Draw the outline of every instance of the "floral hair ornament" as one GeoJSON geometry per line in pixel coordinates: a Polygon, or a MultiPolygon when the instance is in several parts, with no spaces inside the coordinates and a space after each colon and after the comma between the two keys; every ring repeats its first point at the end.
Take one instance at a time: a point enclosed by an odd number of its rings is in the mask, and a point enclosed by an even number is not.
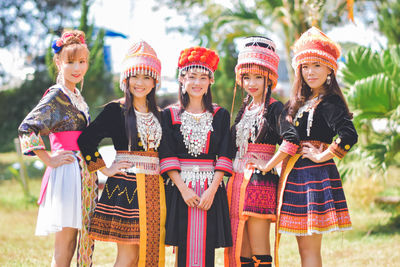
{"type": "Polygon", "coordinates": [[[336,73],[338,67],[337,60],[340,56],[341,52],[340,50],[340,46],[329,38],[329,37],[316,27],[312,27],[301,35],[299,39],[295,43],[293,48],[294,56],[292,62],[292,66],[297,73],[301,64],[306,63],[318,62],[327,66],[331,69],[336,73]]]}
{"type": "Polygon", "coordinates": [[[184,75],[188,69],[195,69],[200,72],[210,73],[212,78],[213,75],[218,66],[219,61],[219,57],[217,53],[213,50],[198,46],[182,50],[179,57],[178,64],[179,71],[179,75],[184,75]]]}
{"type": "MultiPolygon", "coordinates": [[[[74,34],[70,32],[65,32],[60,38],[53,40],[52,45],[53,52],[56,54],[60,52],[68,37],[74,36],[74,34]]],[[[79,36],[78,38],[79,38],[81,44],[85,44],[85,41],[83,36],[79,36]]]]}
{"type": "Polygon", "coordinates": [[[126,91],[126,80],[130,77],[138,74],[142,74],[150,76],[155,79],[156,83],[156,89],[160,88],[161,80],[161,63],[157,56],[156,52],[153,49],[146,41],[140,40],[132,45],[129,49],[123,61],[122,66],[122,71],[120,77],[120,87],[122,91],[126,91]]]}

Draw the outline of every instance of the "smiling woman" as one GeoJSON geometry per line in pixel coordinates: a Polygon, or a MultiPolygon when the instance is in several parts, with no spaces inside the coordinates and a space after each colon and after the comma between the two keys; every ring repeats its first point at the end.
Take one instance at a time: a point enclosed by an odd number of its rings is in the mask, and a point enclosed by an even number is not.
{"type": "Polygon", "coordinates": [[[286,162],[282,171],[278,193],[278,209],[277,225],[280,233],[295,235],[297,240],[302,266],[322,266],[321,247],[323,234],[334,231],[342,231],[351,229],[351,221],[339,173],[333,160],[335,156],[341,160],[357,141],[357,133],[351,120],[352,116],[336,79],[337,61],[340,55],[340,47],[319,29],[313,27],[301,35],[294,45],[294,55],[292,64],[296,72],[295,81],[291,98],[283,113],[295,126],[300,139],[300,148],[296,155],[286,162]]]}
{"type": "Polygon", "coordinates": [[[59,71],[57,84],[48,89],[39,103],[27,116],[21,124],[19,128],[22,150],[27,155],[37,155],[48,167],[42,181],[42,185],[38,203],[40,204],[35,235],[48,235],[55,232],[55,248],[53,261],[58,265],[69,265],[74,254],[78,230],[80,230],[80,235],[78,259],[78,265],[91,265],[92,242],[87,235],[87,230],[89,213],[93,210],[97,193],[96,177],[88,174],[86,165],[79,151],[77,140],[81,132],[89,123],[90,119],[87,105],[76,86],[80,81],[82,86],[84,76],[88,68],[88,58],[89,52],[85,40],[84,32],[76,31],[65,31],[62,36],[53,42],[54,60],[59,71]],[[42,135],[49,135],[52,153],[47,153],[42,139],[42,135]]]}
{"type": "Polygon", "coordinates": [[[219,57],[214,51],[201,47],[192,47],[182,51],[178,62],[180,87],[179,92],[180,104],[169,106],[162,112],[163,130],[163,137],[160,148],[160,163],[161,173],[166,179],[166,196],[167,210],[166,233],[166,244],[178,247],[177,267],[192,266],[214,266],[215,256],[215,248],[231,246],[231,238],[227,197],[224,183],[222,179],[225,174],[229,176],[232,172],[232,164],[230,150],[229,123],[229,113],[224,109],[212,103],[211,86],[214,80],[214,72],[217,68],[219,57]]]}
{"type": "Polygon", "coordinates": [[[104,109],[82,134],[78,140],[79,145],[87,163],[90,172],[100,171],[108,177],[105,186],[105,190],[100,199],[90,223],[90,236],[94,239],[102,241],[116,242],[118,250],[115,266],[164,266],[165,208],[164,186],[163,181],[159,173],[159,162],[157,150],[161,140],[162,134],[159,110],[156,104],[155,92],[160,86],[161,63],[152,47],[143,40],[132,45],[126,54],[120,78],[120,87],[124,92],[124,98],[107,104],[104,109]],[[98,146],[101,140],[108,137],[112,139],[116,153],[115,160],[110,167],[106,166],[98,150],[98,146]]]}

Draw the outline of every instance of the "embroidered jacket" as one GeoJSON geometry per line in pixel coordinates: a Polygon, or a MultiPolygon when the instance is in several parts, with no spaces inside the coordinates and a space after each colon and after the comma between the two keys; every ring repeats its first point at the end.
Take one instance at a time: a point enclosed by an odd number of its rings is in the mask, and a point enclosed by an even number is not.
{"type": "MultiPolygon", "coordinates": [[[[128,151],[128,139],[126,133],[125,126],[124,105],[118,102],[113,102],[108,104],[107,104],[103,110],[91,124],[83,131],[78,140],[78,144],[88,166],[89,171],[92,172],[102,169],[106,166],[104,161],[101,155],[98,151],[98,146],[103,138],[111,138],[116,151],[128,151]]],[[[137,137],[138,151],[144,151],[139,137],[137,137]]]]}
{"type": "Polygon", "coordinates": [[[295,122],[295,126],[299,134],[301,141],[315,140],[330,144],[329,149],[334,155],[341,159],[358,140],[358,136],[353,124],[346,110],[345,104],[338,95],[331,95],[323,98],[316,108],[314,113],[310,136],[307,136],[307,126],[308,112],[304,112],[303,116],[298,119],[298,123],[295,122]],[[338,136],[333,143],[332,141],[336,135],[338,136]]]}
{"type": "Polygon", "coordinates": [[[22,152],[26,155],[35,155],[32,151],[46,148],[41,136],[45,136],[53,133],[67,131],[82,131],[87,126],[87,120],[84,114],[75,107],[71,102],[68,96],[64,94],[60,88],[54,86],[47,91],[38,104],[26,117],[22,122],[18,130],[21,143],[22,152]]]}

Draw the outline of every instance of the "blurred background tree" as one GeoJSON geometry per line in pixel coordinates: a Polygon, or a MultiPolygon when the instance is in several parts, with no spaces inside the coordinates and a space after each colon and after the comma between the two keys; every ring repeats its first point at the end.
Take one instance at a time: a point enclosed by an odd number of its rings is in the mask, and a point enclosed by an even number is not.
{"type": "Polygon", "coordinates": [[[392,0],[387,1],[381,1],[377,8],[379,30],[387,37],[389,46],[376,51],[368,47],[356,46],[347,53],[344,67],[341,71],[346,90],[346,96],[350,108],[354,113],[354,122],[360,137],[357,147],[350,157],[345,159],[342,165],[345,172],[351,172],[363,170],[363,168],[355,168],[354,164],[361,163],[371,169],[371,174],[379,176],[382,172],[386,176],[390,166],[400,167],[400,67],[400,29],[392,24],[400,22],[400,2],[392,0]]]}
{"type": "MultiPolygon", "coordinates": [[[[78,11],[80,6],[80,0],[66,0],[62,1],[48,0],[2,0],[0,3],[0,47],[9,49],[26,58],[26,64],[36,67],[35,63],[39,63],[34,59],[39,56],[47,45],[45,41],[47,36],[52,32],[57,31],[63,27],[73,25],[73,21],[79,20],[79,14],[75,11],[78,11]]],[[[6,71],[0,61],[0,76],[3,84],[9,82],[9,75],[5,75],[6,71]]]]}
{"type": "MultiPolygon", "coordinates": [[[[233,96],[234,78],[234,68],[237,58],[237,41],[246,36],[255,35],[262,35],[271,37],[271,32],[281,40],[285,47],[276,49],[283,51],[286,66],[281,66],[288,74],[284,73],[292,80],[293,73],[290,63],[290,56],[291,46],[298,37],[312,25],[317,26],[325,30],[348,21],[347,15],[349,9],[352,16],[353,1],[345,0],[334,1],[318,0],[255,0],[251,1],[233,0],[229,6],[218,4],[218,0],[159,0],[160,6],[166,6],[177,10],[186,17],[186,25],[169,29],[192,35],[195,40],[199,40],[199,44],[217,50],[221,58],[221,63],[216,74],[216,81],[213,90],[216,102],[230,110],[233,96]]],[[[242,98],[238,94],[235,101],[235,110],[237,110],[242,98]]]]}

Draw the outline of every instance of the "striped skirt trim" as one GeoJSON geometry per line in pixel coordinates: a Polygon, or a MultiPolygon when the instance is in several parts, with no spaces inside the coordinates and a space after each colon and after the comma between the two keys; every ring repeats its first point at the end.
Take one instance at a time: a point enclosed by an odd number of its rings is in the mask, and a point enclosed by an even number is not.
{"type": "Polygon", "coordinates": [[[92,219],[90,227],[90,237],[96,240],[106,241],[111,242],[122,242],[128,244],[139,244],[139,222],[137,221],[118,219],[114,220],[110,220],[110,216],[104,216],[99,213],[96,213],[94,218],[92,219]]]}
{"type": "Polygon", "coordinates": [[[306,236],[314,234],[321,234],[328,233],[334,231],[340,231],[349,230],[352,228],[349,214],[347,210],[339,212],[333,210],[322,214],[310,213],[305,216],[295,216],[288,214],[281,213],[281,222],[279,226],[279,233],[290,234],[298,236],[306,236]]]}

